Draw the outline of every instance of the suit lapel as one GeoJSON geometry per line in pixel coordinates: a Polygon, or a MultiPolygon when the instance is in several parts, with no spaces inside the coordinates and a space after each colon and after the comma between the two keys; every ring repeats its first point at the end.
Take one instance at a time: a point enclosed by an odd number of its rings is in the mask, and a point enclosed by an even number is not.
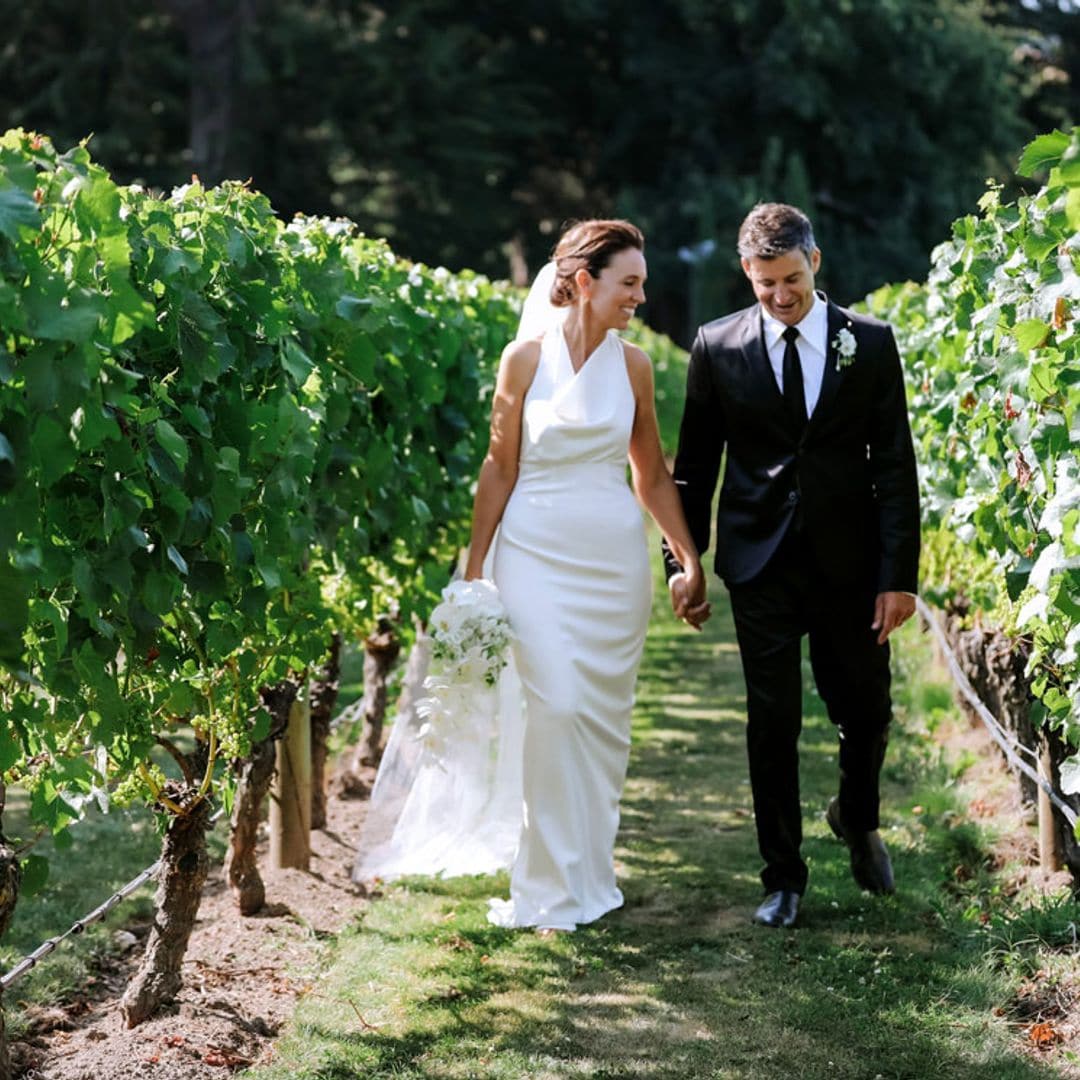
{"type": "Polygon", "coordinates": [[[762,396],[772,399],[785,413],[783,399],[764,344],[763,323],[759,307],[755,306],[747,311],[743,321],[740,344],[746,363],[749,381],[762,396]]]}
{"type": "Polygon", "coordinates": [[[827,328],[825,365],[818,399],[808,424],[810,428],[829,407],[839,388],[844,377],[844,371],[837,366],[838,353],[834,343],[840,330],[846,327],[851,328],[852,324],[837,305],[827,299],[827,328]]]}

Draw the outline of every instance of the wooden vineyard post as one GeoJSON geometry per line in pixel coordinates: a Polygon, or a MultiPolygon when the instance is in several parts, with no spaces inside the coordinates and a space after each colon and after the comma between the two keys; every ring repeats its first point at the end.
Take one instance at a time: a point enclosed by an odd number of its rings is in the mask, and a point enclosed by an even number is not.
{"type": "MultiPolygon", "coordinates": [[[[1040,869],[1049,872],[1056,872],[1062,868],[1062,854],[1051,802],[1045,790],[1040,784],[1038,791],[1039,854],[1040,869]]],[[[1049,784],[1053,785],[1053,771],[1049,741],[1046,737],[1039,738],[1039,752],[1038,771],[1041,779],[1049,784]]]]}
{"type": "Polygon", "coordinates": [[[297,868],[306,870],[309,866],[312,792],[310,705],[306,691],[292,703],[287,731],[277,745],[277,769],[271,797],[269,825],[270,833],[270,863],[273,868],[297,868]]]}

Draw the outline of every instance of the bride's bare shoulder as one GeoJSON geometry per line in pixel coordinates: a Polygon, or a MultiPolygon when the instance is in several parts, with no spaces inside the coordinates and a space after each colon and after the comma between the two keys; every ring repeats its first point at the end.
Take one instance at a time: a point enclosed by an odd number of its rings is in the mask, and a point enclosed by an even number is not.
{"type": "Polygon", "coordinates": [[[628,374],[635,389],[651,389],[653,381],[652,363],[647,353],[639,347],[623,339],[622,342],[628,374]]]}
{"type": "Polygon", "coordinates": [[[621,341],[628,365],[639,368],[646,367],[651,369],[651,361],[647,353],[638,346],[624,339],[620,339],[621,341]]]}
{"type": "Polygon", "coordinates": [[[512,341],[505,346],[501,356],[499,378],[510,386],[529,385],[538,366],[541,348],[541,338],[537,338],[512,341]]]}

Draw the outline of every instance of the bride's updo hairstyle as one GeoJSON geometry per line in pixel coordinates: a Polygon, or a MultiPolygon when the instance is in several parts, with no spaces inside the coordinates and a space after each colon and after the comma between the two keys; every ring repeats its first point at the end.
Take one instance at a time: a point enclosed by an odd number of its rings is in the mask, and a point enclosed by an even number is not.
{"type": "Polygon", "coordinates": [[[592,219],[575,223],[563,234],[552,255],[556,266],[556,277],[550,295],[550,302],[557,307],[566,307],[576,302],[578,291],[574,278],[579,269],[585,268],[593,278],[598,278],[613,256],[629,248],[644,251],[644,239],[640,230],[628,221],[616,219],[592,219]]]}

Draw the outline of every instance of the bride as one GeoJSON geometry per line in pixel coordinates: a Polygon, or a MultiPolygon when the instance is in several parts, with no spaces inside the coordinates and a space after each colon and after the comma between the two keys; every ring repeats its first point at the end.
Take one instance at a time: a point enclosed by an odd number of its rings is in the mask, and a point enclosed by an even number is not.
{"type": "Polygon", "coordinates": [[[450,750],[449,759],[409,766],[403,733],[395,729],[376,783],[369,825],[353,877],[359,880],[416,872],[477,873],[511,865],[510,899],[492,901],[488,919],[500,925],[570,931],[623,904],[612,864],[621,792],[627,767],[634,685],[650,608],[651,579],[642,518],[625,478],[628,458],[636,498],[653,517],[685,571],[670,583],[677,615],[696,627],[708,615],[704,575],[660,448],[650,361],[644,352],[618,337],[645,298],[646,266],[641,232],[625,220],[588,220],[569,228],[529,295],[517,339],[503,351],[494,394],[489,448],[479,475],[465,579],[478,579],[489,566],[513,631],[512,664],[501,680],[499,700],[489,716],[477,717],[478,738],[450,750]]]}

